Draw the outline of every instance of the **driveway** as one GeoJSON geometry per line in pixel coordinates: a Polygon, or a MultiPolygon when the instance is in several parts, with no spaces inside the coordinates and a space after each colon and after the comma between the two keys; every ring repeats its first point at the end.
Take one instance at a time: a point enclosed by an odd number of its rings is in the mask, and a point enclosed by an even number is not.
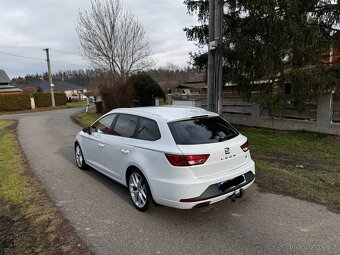
{"type": "Polygon", "coordinates": [[[80,109],[67,109],[47,112],[0,117],[0,119],[19,119],[18,132],[21,145],[34,171],[63,214],[72,224],[80,236],[96,254],[288,254],[340,254],[340,215],[330,212],[323,206],[280,195],[259,192],[255,184],[250,188],[242,199],[232,203],[229,199],[208,207],[191,210],[181,210],[164,207],[156,207],[145,213],[138,212],[131,204],[127,189],[93,170],[81,171],[75,166],[73,158],[73,138],[80,128],[70,120],[70,116],[80,109]]]}

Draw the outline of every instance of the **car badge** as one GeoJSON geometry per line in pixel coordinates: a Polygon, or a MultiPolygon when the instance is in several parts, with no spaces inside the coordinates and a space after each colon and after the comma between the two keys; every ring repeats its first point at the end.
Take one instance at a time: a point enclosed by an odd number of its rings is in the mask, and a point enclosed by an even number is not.
{"type": "Polygon", "coordinates": [[[227,147],[224,149],[225,153],[226,154],[230,154],[230,149],[231,148],[227,147]]]}

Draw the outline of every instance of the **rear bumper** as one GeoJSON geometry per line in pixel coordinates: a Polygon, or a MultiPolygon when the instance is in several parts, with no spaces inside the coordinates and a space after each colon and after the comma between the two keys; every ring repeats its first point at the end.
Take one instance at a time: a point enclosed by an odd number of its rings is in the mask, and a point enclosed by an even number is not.
{"type": "Polygon", "coordinates": [[[196,180],[194,180],[190,183],[186,182],[182,183],[178,182],[174,183],[162,181],[154,181],[153,185],[155,193],[153,191],[154,200],[158,203],[164,205],[181,209],[190,209],[201,203],[208,202],[211,204],[227,198],[242,188],[244,190],[251,186],[255,179],[255,164],[251,159],[247,164],[234,170],[223,173],[213,177],[196,180]],[[243,175],[245,178],[245,182],[229,188],[223,192],[219,190],[218,183],[230,180],[243,175]]]}
{"type": "Polygon", "coordinates": [[[216,183],[209,186],[200,196],[187,199],[181,199],[180,202],[187,202],[185,203],[192,202],[200,202],[215,198],[226,194],[230,194],[242,188],[244,189],[244,187],[251,183],[255,180],[255,176],[252,171],[248,171],[248,172],[240,176],[244,176],[244,182],[241,183],[235,186],[232,186],[224,191],[219,190],[219,183],[216,183]]]}

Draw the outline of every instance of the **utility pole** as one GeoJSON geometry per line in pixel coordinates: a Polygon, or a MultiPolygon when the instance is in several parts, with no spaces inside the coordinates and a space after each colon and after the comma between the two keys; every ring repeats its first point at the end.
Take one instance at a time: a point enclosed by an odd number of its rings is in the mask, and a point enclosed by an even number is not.
{"type": "Polygon", "coordinates": [[[209,36],[208,34],[209,39],[208,52],[208,95],[207,102],[208,100],[207,109],[210,111],[215,111],[215,98],[214,94],[215,90],[215,55],[214,51],[215,47],[214,42],[214,38],[215,8],[215,0],[209,0],[209,24],[208,28],[209,36]]]}
{"type": "Polygon", "coordinates": [[[43,50],[46,51],[46,56],[47,60],[46,58],[48,69],[48,74],[50,89],[51,95],[52,107],[53,107],[57,106],[55,105],[54,90],[53,88],[54,86],[52,82],[51,70],[49,54],[49,48],[47,48],[43,50]]]}
{"type": "MultiPolygon", "coordinates": [[[[223,106],[222,102],[223,98],[222,99],[223,89],[223,77],[222,79],[223,71],[223,58],[222,53],[220,48],[219,47],[215,53],[215,76],[216,98],[216,111],[220,116],[222,113],[222,106],[223,106]]],[[[217,43],[217,46],[221,46],[223,41],[223,16],[224,12],[223,7],[223,1],[221,0],[216,0],[215,7],[215,32],[214,30],[215,35],[215,39],[217,43]]]]}
{"type": "Polygon", "coordinates": [[[223,65],[223,61],[222,54],[218,48],[222,44],[223,40],[223,7],[224,5],[222,0],[209,0],[209,34],[208,57],[208,110],[221,114],[222,112],[222,98],[223,84],[222,77],[223,65]]]}

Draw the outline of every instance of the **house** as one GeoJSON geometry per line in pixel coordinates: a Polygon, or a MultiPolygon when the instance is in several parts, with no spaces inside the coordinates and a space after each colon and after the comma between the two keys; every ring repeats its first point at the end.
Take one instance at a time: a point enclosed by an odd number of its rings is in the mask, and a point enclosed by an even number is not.
{"type": "Polygon", "coordinates": [[[11,85],[11,81],[10,79],[4,70],[0,69],[0,94],[21,94],[22,92],[22,90],[16,87],[11,85]]]}
{"type": "Polygon", "coordinates": [[[207,91],[207,84],[203,81],[194,81],[192,82],[187,82],[179,84],[175,89],[175,93],[187,95],[194,95],[205,94],[207,91]]]}
{"type": "MultiPolygon", "coordinates": [[[[54,83],[53,81],[54,87],[54,92],[64,92],[69,100],[83,100],[87,91],[87,89],[81,86],[74,84],[62,81],[55,81],[54,83]]],[[[50,92],[50,86],[48,81],[43,80],[39,80],[28,84],[23,85],[22,88],[24,89],[28,88],[32,88],[41,89],[42,92],[50,92]]]]}
{"type": "Polygon", "coordinates": [[[324,54],[323,58],[320,60],[324,63],[330,64],[336,62],[340,60],[340,49],[334,48],[332,48],[329,53],[324,54]]]}

